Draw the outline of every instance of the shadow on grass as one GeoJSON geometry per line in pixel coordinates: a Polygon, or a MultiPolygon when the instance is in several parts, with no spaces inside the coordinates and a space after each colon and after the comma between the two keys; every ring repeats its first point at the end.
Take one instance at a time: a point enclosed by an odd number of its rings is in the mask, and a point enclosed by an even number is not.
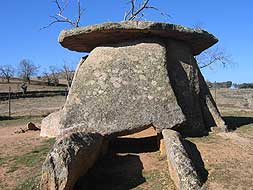
{"type": "Polygon", "coordinates": [[[4,116],[0,116],[0,127],[9,126],[9,125],[18,124],[25,124],[29,122],[42,122],[40,121],[44,118],[41,116],[16,116],[12,117],[4,116]]]}
{"type": "Polygon", "coordinates": [[[223,118],[225,122],[228,127],[229,130],[235,130],[240,127],[244,125],[253,124],[253,117],[245,117],[229,116],[224,116],[223,118]]]}
{"type": "Polygon", "coordinates": [[[82,178],[77,182],[75,189],[80,190],[88,189],[99,190],[101,189],[106,190],[126,190],[135,188],[147,181],[146,180],[143,175],[143,164],[141,161],[139,156],[133,153],[155,152],[159,150],[157,142],[157,136],[151,136],[153,137],[135,138],[117,138],[110,141],[108,153],[104,157],[103,159],[99,160],[91,170],[82,178]]]}
{"type": "Polygon", "coordinates": [[[205,166],[200,153],[197,148],[197,146],[193,143],[187,140],[184,140],[183,143],[183,145],[189,156],[193,162],[194,165],[197,173],[198,175],[201,179],[202,183],[205,183],[207,181],[208,177],[208,172],[205,168],[205,166]]]}
{"type": "Polygon", "coordinates": [[[13,117],[5,116],[0,116],[0,121],[7,120],[13,120],[14,118],[13,117]]]}

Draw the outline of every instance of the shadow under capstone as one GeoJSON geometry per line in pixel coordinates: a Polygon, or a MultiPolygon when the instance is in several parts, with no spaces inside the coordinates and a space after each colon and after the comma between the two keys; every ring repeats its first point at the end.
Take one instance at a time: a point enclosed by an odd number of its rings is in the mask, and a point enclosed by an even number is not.
{"type": "Polygon", "coordinates": [[[76,185],[75,190],[84,190],[88,189],[99,190],[126,190],[134,188],[142,184],[146,181],[142,174],[143,168],[143,164],[139,156],[135,153],[155,152],[159,150],[157,142],[157,136],[150,136],[152,137],[134,138],[116,138],[111,140],[109,144],[109,149],[106,155],[102,159],[97,161],[93,168],[82,178],[78,181],[76,185]]]}

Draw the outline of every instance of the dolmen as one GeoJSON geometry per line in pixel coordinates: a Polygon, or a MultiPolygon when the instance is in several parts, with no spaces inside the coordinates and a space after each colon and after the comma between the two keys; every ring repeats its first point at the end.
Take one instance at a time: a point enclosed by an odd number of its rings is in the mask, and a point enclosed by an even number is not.
{"type": "Polygon", "coordinates": [[[213,35],[203,30],[196,30],[173,24],[153,22],[135,21],[125,21],[105,23],[61,31],[59,38],[59,43],[70,50],[80,52],[88,52],[89,55],[81,59],[75,74],[72,85],[63,109],[46,117],[42,122],[41,131],[41,136],[48,137],[57,137],[57,141],[47,157],[42,169],[41,190],[73,190],[76,181],[90,169],[97,159],[106,152],[106,143],[109,139],[138,132],[152,126],[156,129],[157,133],[163,135],[171,175],[177,189],[200,189],[202,185],[191,161],[185,152],[181,143],[183,136],[202,136],[213,130],[218,131],[226,131],[226,126],[220,114],[194,57],[219,41],[213,35]]]}

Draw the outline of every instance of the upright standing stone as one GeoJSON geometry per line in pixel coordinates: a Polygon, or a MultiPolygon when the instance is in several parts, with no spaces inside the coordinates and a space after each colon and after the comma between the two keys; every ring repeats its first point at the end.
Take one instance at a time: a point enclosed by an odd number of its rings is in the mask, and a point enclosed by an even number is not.
{"type": "Polygon", "coordinates": [[[63,110],[64,114],[61,124],[65,127],[83,127],[85,130],[99,132],[106,135],[123,135],[139,131],[152,124],[161,130],[167,128],[178,126],[185,122],[185,118],[180,107],[177,103],[177,99],[171,86],[166,67],[166,46],[161,42],[153,39],[129,42],[122,44],[118,44],[113,47],[99,47],[94,49],[90,54],[86,61],[80,66],[78,70],[68,98],[63,110]]]}

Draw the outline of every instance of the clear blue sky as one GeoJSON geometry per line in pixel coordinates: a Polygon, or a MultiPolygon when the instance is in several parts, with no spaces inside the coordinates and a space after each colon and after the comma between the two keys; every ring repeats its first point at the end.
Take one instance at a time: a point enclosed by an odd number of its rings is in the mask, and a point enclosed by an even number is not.
{"type": "MultiPolygon", "coordinates": [[[[146,20],[162,21],[184,25],[189,27],[200,24],[207,30],[219,38],[219,44],[225,48],[228,53],[232,55],[235,63],[224,69],[219,64],[210,69],[202,69],[205,78],[211,81],[222,81],[231,80],[236,83],[249,82],[253,82],[253,5],[253,0],[173,0],[151,0],[151,4],[170,14],[172,18],[167,20],[154,12],[146,12],[146,20]]],[[[1,27],[0,34],[0,56],[1,58],[0,65],[10,64],[16,67],[20,60],[24,58],[32,60],[35,64],[39,65],[42,73],[49,65],[61,66],[64,60],[70,63],[77,63],[84,54],[73,52],[63,48],[58,44],[57,40],[59,32],[63,29],[70,28],[69,24],[57,24],[43,31],[39,29],[49,23],[49,16],[54,14],[57,10],[51,0],[2,0],[0,8],[1,27]]],[[[83,15],[81,22],[82,26],[109,21],[122,21],[125,11],[128,7],[127,0],[82,0],[82,7],[86,9],[83,15]]],[[[67,9],[66,14],[71,17],[75,9],[74,4],[77,0],[69,0],[70,4],[67,9]]]]}

